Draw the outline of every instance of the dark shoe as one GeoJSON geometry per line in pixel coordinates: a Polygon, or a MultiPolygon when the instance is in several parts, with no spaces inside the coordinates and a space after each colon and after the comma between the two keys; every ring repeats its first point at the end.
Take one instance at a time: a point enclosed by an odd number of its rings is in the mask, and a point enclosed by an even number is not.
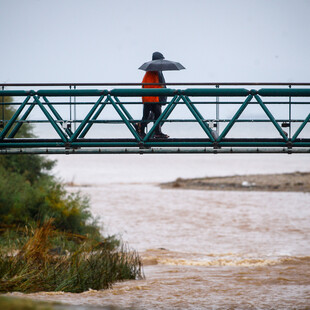
{"type": "Polygon", "coordinates": [[[133,123],[133,125],[136,131],[140,134],[141,132],[141,123],[133,123]]]}
{"type": "Polygon", "coordinates": [[[143,132],[141,123],[134,123],[133,125],[135,129],[142,139],[144,138],[146,134],[143,132]]]}
{"type": "Polygon", "coordinates": [[[154,138],[157,139],[167,139],[170,137],[166,134],[162,133],[158,133],[154,135],[154,138]]]}

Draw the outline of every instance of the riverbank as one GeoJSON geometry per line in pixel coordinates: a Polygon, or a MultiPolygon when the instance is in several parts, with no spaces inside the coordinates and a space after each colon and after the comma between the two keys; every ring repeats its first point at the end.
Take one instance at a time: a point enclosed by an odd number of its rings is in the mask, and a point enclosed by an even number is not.
{"type": "Polygon", "coordinates": [[[295,173],[271,174],[261,174],[239,175],[220,177],[210,177],[186,179],[179,178],[172,182],[165,183],[161,183],[160,187],[164,189],[189,189],[204,190],[239,191],[267,191],[300,192],[310,192],[310,173],[306,172],[293,172],[295,173]]]}

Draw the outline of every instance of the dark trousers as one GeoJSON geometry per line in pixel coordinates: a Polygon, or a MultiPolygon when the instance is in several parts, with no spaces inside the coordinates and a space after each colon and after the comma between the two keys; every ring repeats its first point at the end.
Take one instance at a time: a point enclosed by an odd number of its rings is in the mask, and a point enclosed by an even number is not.
{"type": "MultiPolygon", "coordinates": [[[[145,103],[143,105],[143,115],[141,125],[142,133],[145,133],[145,129],[148,123],[153,120],[153,117],[150,115],[154,114],[154,121],[156,121],[159,117],[160,116],[162,111],[161,108],[161,104],[157,104],[145,103]]],[[[160,134],[161,132],[161,127],[159,124],[155,129],[155,134],[160,134]]]]}

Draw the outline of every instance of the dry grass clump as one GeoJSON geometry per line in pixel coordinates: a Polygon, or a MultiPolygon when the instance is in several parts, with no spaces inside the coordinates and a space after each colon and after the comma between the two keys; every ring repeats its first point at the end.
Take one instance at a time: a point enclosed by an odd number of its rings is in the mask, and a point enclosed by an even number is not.
{"type": "Polygon", "coordinates": [[[91,289],[97,290],[110,288],[114,282],[129,279],[135,279],[143,277],[142,265],[139,255],[133,251],[129,251],[126,247],[121,246],[116,249],[111,249],[104,244],[87,240],[82,243],[75,252],[55,253],[51,247],[51,239],[53,235],[58,234],[54,229],[52,225],[52,221],[49,221],[42,226],[36,229],[33,234],[15,255],[0,251],[0,292],[10,292],[14,291],[25,292],[52,291],[81,292],[91,289]]]}

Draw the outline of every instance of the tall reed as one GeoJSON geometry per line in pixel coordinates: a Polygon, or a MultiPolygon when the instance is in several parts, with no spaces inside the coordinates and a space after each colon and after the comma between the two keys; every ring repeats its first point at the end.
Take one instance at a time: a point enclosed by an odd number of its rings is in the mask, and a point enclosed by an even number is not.
{"type": "Polygon", "coordinates": [[[97,290],[110,288],[114,282],[129,279],[143,278],[142,264],[139,256],[136,252],[129,250],[126,246],[122,245],[116,249],[112,249],[104,244],[88,240],[83,241],[75,252],[55,253],[51,250],[51,239],[53,235],[57,234],[52,225],[50,220],[42,226],[36,229],[25,245],[14,254],[0,251],[0,292],[8,292],[15,291],[26,292],[51,291],[82,292],[91,289],[97,290]]]}

